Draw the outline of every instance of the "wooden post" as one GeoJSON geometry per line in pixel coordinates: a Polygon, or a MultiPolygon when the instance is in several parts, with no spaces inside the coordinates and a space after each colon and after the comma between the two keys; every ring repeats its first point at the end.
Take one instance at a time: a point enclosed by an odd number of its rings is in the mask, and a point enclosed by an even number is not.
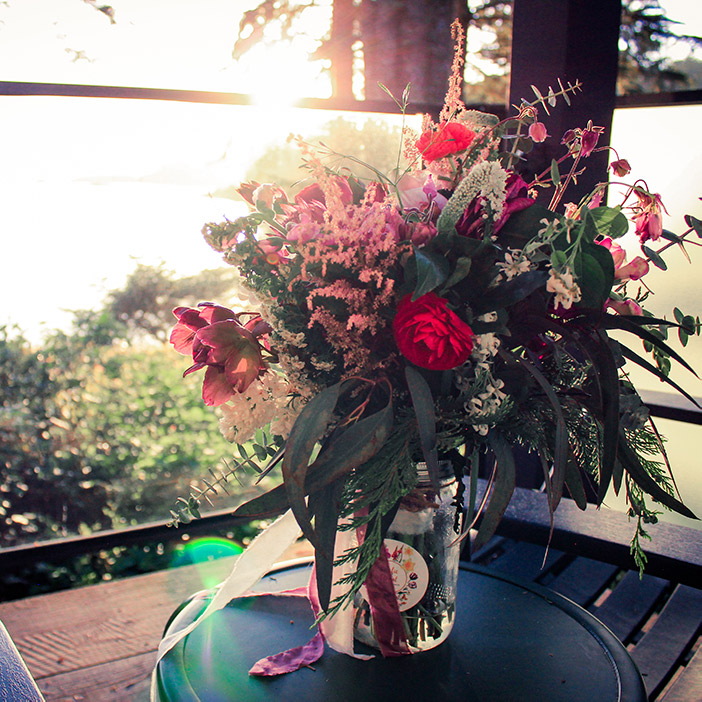
{"type": "MultiPolygon", "coordinates": [[[[531,102],[535,97],[530,85],[534,85],[545,95],[550,84],[557,91],[559,77],[564,83],[579,80],[583,85],[582,93],[573,96],[571,108],[560,98],[550,117],[541,110],[539,117],[546,125],[551,139],[537,145],[529,157],[531,172],[540,172],[548,168],[552,158],[559,158],[564,152],[559,140],[568,129],[587,126],[588,120],[605,129],[597,146],[609,145],[612,117],[615,103],[618,60],[618,46],[621,0],[514,0],[512,62],[510,92],[510,105],[518,105],[523,98],[531,102]]],[[[585,161],[586,171],[566,193],[565,201],[576,201],[598,183],[606,179],[608,151],[594,153],[585,161]]]]}

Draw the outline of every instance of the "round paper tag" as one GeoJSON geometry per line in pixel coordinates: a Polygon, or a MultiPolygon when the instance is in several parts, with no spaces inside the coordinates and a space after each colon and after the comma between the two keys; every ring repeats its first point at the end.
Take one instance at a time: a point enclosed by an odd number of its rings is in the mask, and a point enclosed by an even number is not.
{"type": "Polygon", "coordinates": [[[400,611],[406,611],[420,602],[426,592],[429,582],[429,576],[427,564],[417,550],[405,543],[391,539],[385,539],[384,544],[387,551],[388,559],[400,611]]]}

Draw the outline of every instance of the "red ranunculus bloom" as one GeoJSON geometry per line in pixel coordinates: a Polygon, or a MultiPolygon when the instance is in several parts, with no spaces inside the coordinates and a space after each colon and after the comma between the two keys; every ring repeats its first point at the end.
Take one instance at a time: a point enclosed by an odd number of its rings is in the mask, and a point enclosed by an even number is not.
{"type": "Polygon", "coordinates": [[[206,368],[203,386],[203,399],[207,405],[222,405],[236,393],[244,392],[265,367],[261,352],[262,348],[257,337],[270,331],[269,327],[258,315],[243,325],[238,320],[239,316],[229,309],[210,303],[202,303],[199,309],[180,307],[173,311],[178,320],[171,333],[170,340],[177,351],[186,355],[192,354],[194,364],[185,371],[184,375],[206,368]]]}
{"type": "Polygon", "coordinates": [[[468,148],[477,134],[464,125],[458,122],[444,122],[436,131],[428,130],[422,133],[416,143],[416,147],[425,161],[435,161],[451,154],[461,152],[468,148]]]}
{"type": "Polygon", "coordinates": [[[447,307],[447,300],[430,291],[413,302],[408,294],[400,301],[393,324],[394,337],[401,353],[415,365],[432,370],[448,370],[461,365],[468,359],[473,348],[473,330],[447,307]]]}

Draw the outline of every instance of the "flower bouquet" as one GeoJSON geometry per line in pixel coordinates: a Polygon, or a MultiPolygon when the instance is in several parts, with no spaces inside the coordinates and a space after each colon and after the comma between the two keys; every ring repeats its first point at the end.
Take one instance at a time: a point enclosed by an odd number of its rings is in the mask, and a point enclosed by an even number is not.
{"type": "MultiPolygon", "coordinates": [[[[404,129],[398,171],[387,175],[364,163],[366,178],[326,165],[340,154],[299,141],[310,182],[292,197],[274,184],[247,183],[238,190],[252,210],[246,217],[204,227],[205,239],[233,266],[251,307],[242,312],[210,303],[177,310],[171,343],[194,361],[186,373],[204,369],[203,401],[220,409],[222,433],[238,445],[240,460],[173,509],[174,521],[190,519],[204,500],[242,466],[256,464],[263,473],[280,464],[283,484],[237,507],[233,515],[262,519],[288,511],[315,549],[313,600],[327,640],[349,653],[353,646],[339,641],[340,619],[353,618],[360,639],[378,645],[385,656],[414,652],[442,640],[450,627],[458,543],[474,526],[473,549],[485,544],[494,533],[516,487],[520,455],[531,454],[543,468],[544,493],[553,514],[565,492],[584,510],[590,500],[600,505],[610,489],[625,494],[635,525],[632,549],[637,565],[645,565],[639,539],[656,516],[651,502],[693,517],[676,494],[661,439],[627,374],[627,363],[639,365],[692,400],[668,375],[671,360],[690,367],[665,341],[672,327],[683,341],[700,330],[700,321],[675,309],[674,319],[656,318],[644,309],[648,290],[641,280],[651,265],[662,266],[661,251],[702,233],[702,222],[687,216],[688,231],[679,236],[662,229],[663,203],[642,181],[616,185],[622,199],[612,207],[603,203],[607,182],[576,202],[566,202],[566,193],[598,147],[601,129],[589,123],[562,136],[563,156],[527,183],[519,172],[531,144],[549,138],[540,117],[559,100],[569,102],[581,85],[568,83],[524,101],[507,120],[467,109],[460,99],[461,37],[454,70],[438,124],[426,117],[420,134],[404,129]],[[643,253],[628,261],[618,241],[633,225],[643,253]],[[489,485],[481,501],[476,498],[480,470],[489,485]],[[623,332],[633,343],[612,339],[611,331],[623,332]]],[[[630,166],[618,156],[610,166],[616,178],[626,178],[630,166]]],[[[405,114],[409,90],[397,101],[405,114]]]]}

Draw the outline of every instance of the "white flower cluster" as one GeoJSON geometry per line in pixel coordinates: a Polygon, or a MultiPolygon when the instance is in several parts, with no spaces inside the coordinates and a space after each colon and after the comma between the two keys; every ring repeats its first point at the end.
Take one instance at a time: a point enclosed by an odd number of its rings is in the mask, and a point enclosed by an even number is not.
{"type": "Polygon", "coordinates": [[[472,423],[472,428],[482,436],[487,435],[489,429],[489,425],[484,420],[494,414],[500,407],[503,401],[508,396],[502,390],[504,383],[502,380],[493,378],[488,371],[483,371],[484,374],[482,379],[485,384],[483,391],[472,397],[463,405],[472,423]]]}
{"type": "Polygon", "coordinates": [[[530,270],[532,266],[531,262],[520,249],[510,249],[505,254],[505,261],[496,264],[499,269],[506,280],[510,280],[515,277],[530,270]]]}
{"type": "Polygon", "coordinates": [[[550,271],[550,276],[547,282],[547,291],[556,294],[555,303],[556,306],[562,306],[565,310],[570,309],[573,304],[581,300],[581,291],[578,285],[574,280],[573,274],[567,268],[563,273],[558,273],[552,268],[550,271]]]}
{"type": "MultiPolygon", "coordinates": [[[[473,340],[473,349],[471,355],[471,359],[475,362],[476,367],[488,371],[490,366],[489,362],[497,353],[501,342],[499,338],[493,333],[476,334],[473,340]]],[[[497,312],[491,312],[486,314],[478,316],[476,321],[487,322],[493,322],[497,321],[497,312]]]]}
{"type": "Polygon", "coordinates": [[[234,395],[227,403],[220,406],[219,428],[225,439],[231,442],[242,443],[252,438],[258,428],[271,424],[271,433],[287,436],[297,416],[304,405],[303,401],[290,402],[290,385],[284,377],[277,373],[269,371],[248,387],[246,391],[234,395]]]}

